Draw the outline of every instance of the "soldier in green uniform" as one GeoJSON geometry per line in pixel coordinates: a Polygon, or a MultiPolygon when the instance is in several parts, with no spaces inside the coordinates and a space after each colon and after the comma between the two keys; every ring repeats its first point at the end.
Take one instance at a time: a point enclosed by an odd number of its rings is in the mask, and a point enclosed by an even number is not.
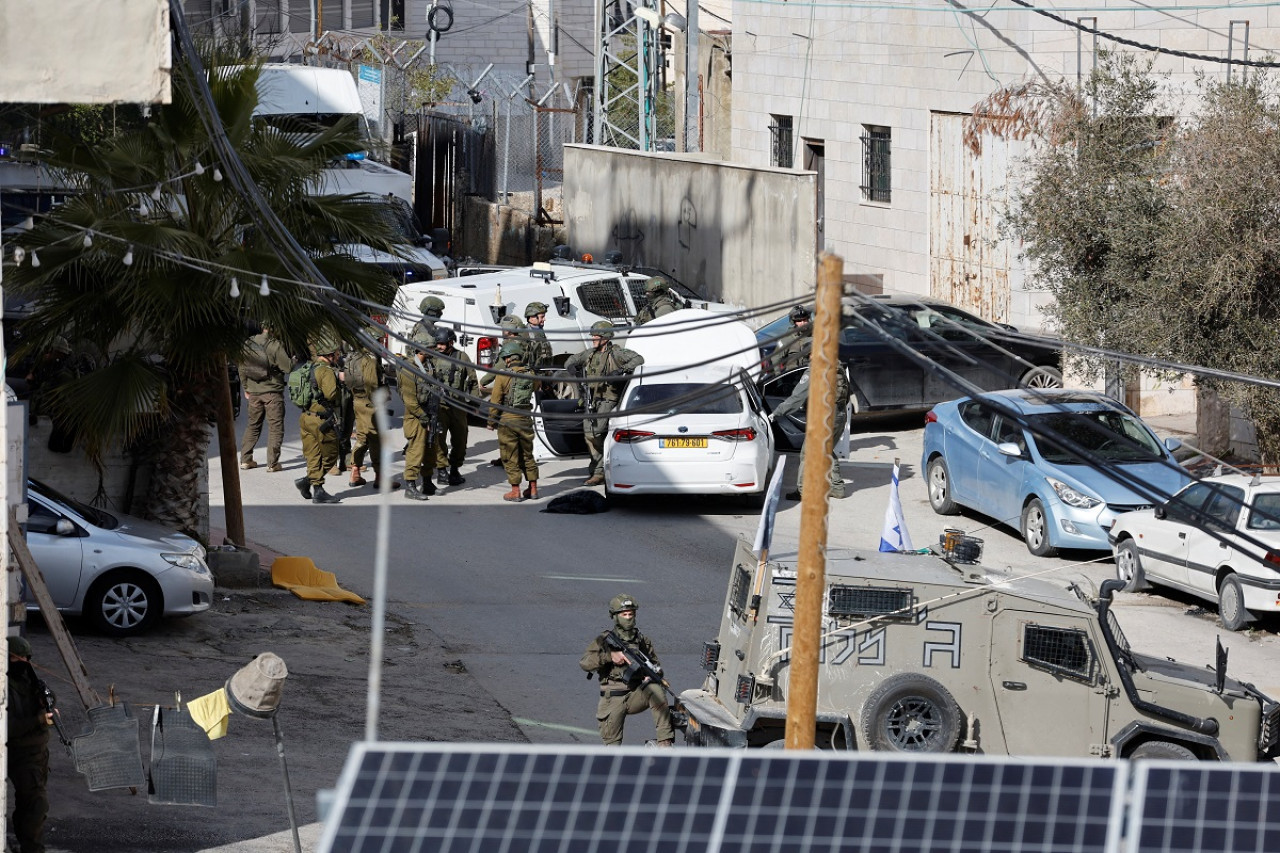
{"type": "Polygon", "coordinates": [[[452,329],[442,325],[437,325],[434,338],[434,352],[429,363],[429,370],[443,390],[438,418],[439,426],[435,434],[435,451],[436,481],[438,485],[458,486],[466,482],[458,470],[465,460],[468,439],[468,413],[478,410],[474,397],[478,388],[476,374],[469,357],[454,346],[456,336],[452,329]]]}
{"type": "MultiPolygon", "coordinates": [[[[850,388],[843,364],[838,364],[836,372],[836,398],[833,408],[833,433],[837,442],[844,430],[847,418],[847,408],[850,397],[850,388]]],[[[780,404],[769,416],[770,423],[807,405],[810,386],[810,375],[807,370],[788,398],[780,404]]],[[[828,470],[829,496],[835,498],[844,498],[845,490],[839,460],[835,453],[835,442],[833,441],[830,463],[828,470]]],[[[790,500],[800,500],[803,486],[805,455],[808,448],[806,443],[801,446],[796,489],[785,496],[790,500]]]]}
{"type": "Polygon", "coordinates": [[[666,279],[659,277],[652,277],[645,282],[644,289],[646,304],[639,309],[635,318],[635,325],[642,325],[654,319],[684,308],[685,306],[676,295],[671,292],[671,285],[666,279]]]}
{"type": "MultiPolygon", "coordinates": [[[[602,632],[588,647],[580,661],[580,666],[585,672],[597,675],[600,685],[600,698],[597,711],[597,719],[603,743],[607,746],[621,746],[626,717],[650,709],[655,723],[657,743],[659,747],[671,747],[674,743],[674,727],[663,686],[655,682],[628,683],[626,676],[627,661],[622,652],[611,649],[605,639],[606,632],[602,632]]],[[[640,632],[636,624],[637,603],[634,597],[624,594],[613,597],[609,604],[609,612],[614,621],[613,633],[626,645],[636,647],[656,664],[661,665],[651,641],[640,632]]]]}
{"type": "Polygon", "coordinates": [[[792,329],[780,341],[770,360],[772,369],[780,373],[801,367],[809,362],[812,346],[812,333],[811,314],[808,308],[796,305],[789,314],[792,329]]]}
{"type": "Polygon", "coordinates": [[[423,331],[412,337],[410,344],[413,348],[410,357],[411,363],[401,368],[398,375],[398,389],[405,405],[404,430],[406,439],[405,458],[405,498],[413,500],[425,500],[437,490],[424,467],[434,446],[434,435],[440,402],[440,390],[428,379],[422,376],[428,372],[427,353],[434,344],[434,336],[423,331]]]}
{"type": "Polygon", "coordinates": [[[423,316],[410,330],[409,337],[410,342],[421,333],[432,334],[435,328],[435,324],[442,316],[445,306],[443,300],[436,296],[426,296],[419,302],[419,310],[423,316]]]}
{"type": "MultiPolygon", "coordinates": [[[[367,454],[375,474],[373,485],[377,487],[378,469],[380,458],[381,440],[376,421],[373,394],[381,385],[381,372],[378,358],[362,345],[346,359],[345,382],[353,397],[354,427],[350,472],[350,485],[357,487],[366,485],[368,481],[361,476],[362,466],[367,454]]],[[[366,332],[376,340],[378,336],[377,329],[370,329],[366,332]]]]}
{"type": "MultiPolygon", "coordinates": [[[[502,334],[502,343],[513,340],[517,342],[524,352],[528,345],[528,337],[525,322],[515,315],[504,315],[498,323],[502,334]]],[[[496,377],[495,373],[486,373],[480,383],[483,388],[490,388],[496,377]]]]}
{"type": "Polygon", "coordinates": [[[644,363],[643,357],[635,352],[612,343],[614,332],[611,322],[601,320],[593,324],[590,332],[592,345],[567,359],[565,366],[570,373],[582,375],[586,381],[580,385],[584,410],[588,416],[584,423],[584,435],[591,457],[591,472],[584,485],[595,486],[605,483],[604,472],[603,445],[609,429],[607,414],[616,409],[628,375],[644,363]]]}
{"type": "Polygon", "coordinates": [[[533,424],[531,414],[520,414],[532,410],[534,393],[540,383],[532,378],[532,373],[523,363],[523,351],[517,341],[506,341],[498,353],[506,369],[521,376],[498,375],[493,384],[489,401],[495,406],[502,405],[504,409],[490,408],[487,423],[488,429],[497,431],[501,459],[511,488],[502,498],[507,501],[518,502],[524,499],[538,499],[539,469],[533,455],[533,424]],[[528,480],[528,486],[522,493],[520,487],[523,478],[528,480]]]}
{"type": "Polygon", "coordinates": [[[8,779],[12,782],[15,794],[14,811],[11,825],[17,838],[20,853],[44,853],[44,826],[49,807],[47,784],[49,769],[49,728],[53,723],[52,711],[46,707],[40,682],[30,662],[32,648],[25,638],[10,635],[7,639],[8,663],[7,692],[7,727],[6,746],[8,779]]]}
{"type": "Polygon", "coordinates": [[[534,374],[540,374],[553,366],[553,357],[552,348],[544,329],[548,307],[545,303],[535,301],[528,304],[524,309],[525,321],[527,325],[527,340],[524,363],[534,374]]]}
{"type": "Polygon", "coordinates": [[[285,380],[292,367],[292,361],[285,347],[275,336],[268,321],[263,321],[261,333],[250,338],[238,367],[239,376],[247,406],[247,423],[240,450],[240,467],[247,470],[258,467],[252,456],[265,420],[267,428],[267,470],[272,473],[282,470],[279,460],[283,440],[285,408],[284,403],[285,380]]]}
{"type": "Polygon", "coordinates": [[[338,462],[343,400],[341,384],[334,368],[341,354],[341,342],[328,331],[311,340],[309,347],[312,355],[311,381],[315,397],[309,408],[301,413],[299,420],[303,453],[307,466],[307,475],[294,481],[302,496],[317,504],[339,503],[340,499],[326,492],[324,485],[325,474],[338,462]]]}

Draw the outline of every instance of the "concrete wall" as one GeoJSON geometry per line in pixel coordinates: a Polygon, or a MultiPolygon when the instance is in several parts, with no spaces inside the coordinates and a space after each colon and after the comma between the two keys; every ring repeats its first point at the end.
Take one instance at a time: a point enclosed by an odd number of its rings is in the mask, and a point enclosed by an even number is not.
{"type": "Polygon", "coordinates": [[[709,161],[697,155],[650,153],[571,145],[565,147],[564,207],[570,242],[575,252],[590,252],[601,258],[608,250],[620,250],[628,263],[659,268],[711,298],[747,306],[760,306],[811,292],[815,284],[816,230],[816,179],[813,173],[709,161]]]}

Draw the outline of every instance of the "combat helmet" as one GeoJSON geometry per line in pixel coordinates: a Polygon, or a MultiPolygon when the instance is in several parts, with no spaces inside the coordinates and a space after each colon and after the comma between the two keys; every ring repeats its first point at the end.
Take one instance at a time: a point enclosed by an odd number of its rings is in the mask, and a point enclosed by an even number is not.
{"type": "Polygon", "coordinates": [[[544,303],[535,301],[536,302],[531,302],[524,308],[524,315],[526,319],[530,317],[549,312],[548,306],[544,303]]]}
{"type": "Polygon", "coordinates": [[[419,310],[423,315],[437,319],[441,317],[445,308],[445,303],[439,297],[433,296],[426,296],[419,302],[419,310]]]}
{"type": "Polygon", "coordinates": [[[811,313],[809,309],[802,305],[797,305],[790,311],[789,316],[790,320],[793,325],[800,321],[811,321],[811,313]]]}
{"type": "Polygon", "coordinates": [[[601,320],[594,322],[590,328],[590,333],[606,339],[611,339],[614,335],[614,328],[613,324],[606,320],[601,320]]]}
{"type": "Polygon", "coordinates": [[[415,349],[421,351],[425,351],[434,347],[435,343],[434,331],[429,329],[420,329],[413,334],[410,340],[410,345],[415,349]]]}
{"type": "Polygon", "coordinates": [[[309,350],[312,356],[315,357],[333,354],[341,350],[342,346],[341,341],[334,335],[330,332],[325,331],[319,334],[310,340],[308,344],[309,350]]]}
{"type": "Polygon", "coordinates": [[[520,318],[514,315],[504,315],[499,322],[499,326],[508,331],[518,331],[526,327],[525,322],[520,318]]]}
{"type": "Polygon", "coordinates": [[[613,597],[609,603],[609,612],[610,616],[615,616],[619,613],[625,610],[638,610],[638,603],[634,597],[626,594],[620,594],[613,597]]]}
{"type": "Polygon", "coordinates": [[[505,358],[514,356],[523,360],[524,353],[522,345],[517,341],[513,339],[505,341],[499,349],[497,354],[499,358],[505,358]]]}
{"type": "Polygon", "coordinates": [[[648,279],[644,285],[644,291],[646,295],[661,293],[670,289],[670,283],[664,278],[656,276],[648,279]]]}
{"type": "Polygon", "coordinates": [[[437,325],[431,333],[433,345],[450,344],[456,341],[456,335],[451,327],[443,325],[437,325]]]}

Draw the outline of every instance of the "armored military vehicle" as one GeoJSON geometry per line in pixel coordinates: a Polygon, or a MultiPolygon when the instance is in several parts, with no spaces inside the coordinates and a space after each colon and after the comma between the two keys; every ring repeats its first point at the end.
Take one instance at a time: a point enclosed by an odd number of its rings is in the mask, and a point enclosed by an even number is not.
{"type": "MultiPolygon", "coordinates": [[[[1219,646],[1214,667],[1197,667],[1138,653],[1129,646],[1109,605],[1120,581],[1106,580],[1097,593],[1072,583],[989,575],[975,564],[976,546],[958,541],[927,555],[834,550],[827,555],[815,741],[819,748],[915,752],[1255,761],[1280,756],[1280,705],[1254,687],[1226,677],[1226,656],[1219,646]]],[[[749,747],[780,746],[784,735],[796,583],[795,562],[758,562],[747,544],[740,541],[733,560],[718,638],[706,645],[704,687],[680,694],[689,718],[684,737],[690,745],[749,747]]]]}

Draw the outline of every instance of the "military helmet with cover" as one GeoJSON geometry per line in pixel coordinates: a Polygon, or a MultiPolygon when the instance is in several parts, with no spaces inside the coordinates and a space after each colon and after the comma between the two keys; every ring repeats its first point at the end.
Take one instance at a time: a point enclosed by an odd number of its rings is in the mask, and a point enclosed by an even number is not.
{"type": "Polygon", "coordinates": [[[526,319],[537,315],[547,313],[549,309],[547,304],[537,301],[528,303],[524,310],[524,315],[526,319]]]}
{"type": "Polygon", "coordinates": [[[9,653],[24,658],[31,659],[33,652],[32,647],[28,640],[19,636],[7,636],[7,647],[9,653]]]}
{"type": "Polygon", "coordinates": [[[438,319],[442,316],[445,306],[443,300],[435,296],[426,296],[419,302],[419,311],[424,315],[438,319]]]}
{"type": "Polygon", "coordinates": [[[633,596],[625,594],[620,594],[613,597],[609,603],[609,612],[610,616],[615,616],[619,613],[625,610],[638,610],[638,604],[636,600],[633,596]]]}
{"type": "Polygon", "coordinates": [[[648,295],[664,292],[670,289],[670,283],[664,278],[655,276],[648,279],[644,285],[644,292],[648,295]]]}
{"type": "Polygon", "coordinates": [[[416,331],[412,336],[409,342],[412,348],[421,351],[425,351],[434,347],[435,341],[434,330],[423,328],[416,331]]]}
{"type": "Polygon", "coordinates": [[[807,322],[811,320],[811,313],[809,309],[802,305],[797,305],[790,311],[789,316],[790,320],[793,325],[798,322],[803,321],[807,322]]]}
{"type": "Polygon", "coordinates": [[[435,345],[450,344],[456,341],[456,335],[451,327],[441,324],[436,326],[432,332],[432,343],[435,345]]]}
{"type": "Polygon", "coordinates": [[[514,315],[504,315],[499,322],[499,326],[508,331],[517,331],[525,328],[526,324],[522,319],[514,315]]]}
{"type": "Polygon", "coordinates": [[[614,327],[612,323],[606,320],[602,320],[594,322],[590,328],[590,334],[599,336],[606,339],[611,339],[614,334],[614,327]]]}
{"type": "Polygon", "coordinates": [[[313,357],[326,356],[340,351],[342,347],[341,342],[337,337],[330,332],[322,332],[311,339],[308,344],[309,350],[313,357]]]}
{"type": "Polygon", "coordinates": [[[497,353],[500,358],[516,357],[522,360],[524,355],[523,346],[517,341],[513,339],[507,341],[502,344],[497,353]]]}

